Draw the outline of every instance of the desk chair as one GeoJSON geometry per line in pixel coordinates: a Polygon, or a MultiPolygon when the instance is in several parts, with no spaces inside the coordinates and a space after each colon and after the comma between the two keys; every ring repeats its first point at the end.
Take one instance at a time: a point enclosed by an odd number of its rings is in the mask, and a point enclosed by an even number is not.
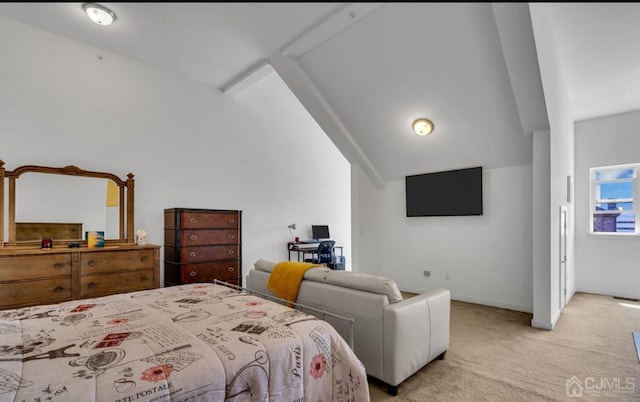
{"type": "Polygon", "coordinates": [[[305,259],[305,262],[308,262],[318,264],[324,264],[333,270],[335,262],[335,253],[334,251],[335,241],[331,240],[326,240],[319,243],[317,250],[316,250],[312,259],[305,259]]]}

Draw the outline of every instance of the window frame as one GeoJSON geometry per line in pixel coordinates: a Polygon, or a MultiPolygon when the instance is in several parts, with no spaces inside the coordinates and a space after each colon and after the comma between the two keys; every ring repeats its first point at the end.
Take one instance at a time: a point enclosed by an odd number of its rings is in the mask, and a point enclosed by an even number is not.
{"type": "Polygon", "coordinates": [[[640,168],[640,163],[604,166],[590,168],[589,181],[590,179],[589,226],[589,234],[599,236],[608,236],[619,237],[638,236],[640,233],[640,184],[639,176],[640,168]],[[632,204],[632,208],[623,212],[634,214],[634,232],[598,232],[594,230],[594,215],[607,214],[607,211],[600,211],[596,209],[596,205],[605,204],[611,200],[597,199],[597,188],[598,184],[607,183],[621,183],[624,182],[631,182],[632,186],[632,199],[616,199],[616,203],[626,202],[632,204]],[[631,178],[617,179],[612,179],[597,181],[595,175],[599,172],[614,170],[623,170],[626,169],[633,169],[633,174],[631,178]]]}

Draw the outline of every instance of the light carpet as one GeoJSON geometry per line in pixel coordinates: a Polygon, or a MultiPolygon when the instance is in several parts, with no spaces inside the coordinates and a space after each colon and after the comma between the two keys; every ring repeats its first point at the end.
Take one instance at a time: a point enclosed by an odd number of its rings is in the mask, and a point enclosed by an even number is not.
{"type": "Polygon", "coordinates": [[[401,384],[396,397],[386,395],[386,387],[373,379],[368,382],[372,401],[577,401],[640,401],[640,367],[631,332],[640,330],[640,303],[618,300],[608,296],[576,293],[565,308],[553,332],[530,327],[532,314],[455,301],[451,305],[450,346],[445,360],[435,360],[401,384]]]}

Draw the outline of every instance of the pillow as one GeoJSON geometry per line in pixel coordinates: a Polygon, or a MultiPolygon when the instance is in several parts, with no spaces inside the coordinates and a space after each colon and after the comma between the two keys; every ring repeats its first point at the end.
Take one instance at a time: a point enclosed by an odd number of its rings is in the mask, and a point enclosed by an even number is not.
{"type": "Polygon", "coordinates": [[[390,303],[398,302],[403,300],[402,296],[394,280],[385,277],[346,271],[332,271],[326,274],[326,283],[370,292],[379,294],[386,295],[390,303]]]}

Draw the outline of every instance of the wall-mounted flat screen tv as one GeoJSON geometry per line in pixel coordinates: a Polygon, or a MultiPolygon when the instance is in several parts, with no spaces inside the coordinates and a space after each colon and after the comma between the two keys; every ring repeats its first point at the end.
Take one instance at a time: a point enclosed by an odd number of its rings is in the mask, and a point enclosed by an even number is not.
{"type": "Polygon", "coordinates": [[[482,167],[470,168],[406,176],[406,217],[434,216],[458,216],[483,215],[482,167]]]}

